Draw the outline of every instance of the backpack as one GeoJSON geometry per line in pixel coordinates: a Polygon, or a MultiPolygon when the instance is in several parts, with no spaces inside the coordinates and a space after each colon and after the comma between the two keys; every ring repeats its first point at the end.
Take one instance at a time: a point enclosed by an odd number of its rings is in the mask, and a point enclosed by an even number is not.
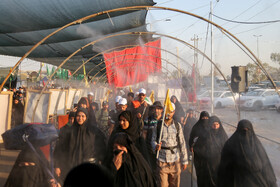
{"type": "MultiPolygon", "coordinates": [[[[177,146],[179,147],[179,151],[181,152],[181,146],[179,136],[179,125],[180,125],[177,121],[173,120],[174,121],[177,132],[176,135],[177,146]]],[[[158,144],[159,142],[159,138],[162,125],[162,120],[159,120],[157,126],[157,136],[156,140],[158,144]]]]}

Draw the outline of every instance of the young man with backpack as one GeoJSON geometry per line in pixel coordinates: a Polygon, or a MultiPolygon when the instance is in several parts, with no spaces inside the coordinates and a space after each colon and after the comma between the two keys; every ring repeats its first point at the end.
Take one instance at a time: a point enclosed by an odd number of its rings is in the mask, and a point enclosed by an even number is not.
{"type": "Polygon", "coordinates": [[[170,186],[171,187],[180,187],[180,177],[181,171],[186,170],[188,162],[188,158],[185,141],[181,125],[177,122],[173,120],[173,116],[175,112],[175,106],[172,102],[173,111],[165,116],[163,126],[161,120],[157,123],[157,127],[153,131],[152,142],[152,146],[156,152],[159,151],[159,155],[157,159],[157,163],[158,167],[157,173],[159,180],[159,186],[164,187],[170,186]],[[161,142],[159,142],[159,138],[161,130],[162,127],[162,133],[161,142]]]}

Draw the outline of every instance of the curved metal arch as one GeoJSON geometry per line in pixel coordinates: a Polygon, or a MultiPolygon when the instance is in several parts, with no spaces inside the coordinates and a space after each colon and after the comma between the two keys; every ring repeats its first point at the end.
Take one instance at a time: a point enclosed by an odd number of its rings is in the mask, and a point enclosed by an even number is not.
{"type": "Polygon", "coordinates": [[[45,41],[52,36],[64,29],[72,25],[78,24],[79,23],[81,24],[82,22],[100,15],[107,14],[113,12],[123,11],[132,10],[140,10],[144,9],[146,10],[159,9],[173,11],[189,15],[190,16],[200,19],[213,25],[222,31],[228,34],[227,37],[229,36],[233,38],[239,43],[253,56],[256,61],[254,61],[262,70],[270,81],[278,94],[280,95],[280,90],[279,92],[276,86],[276,85],[270,75],[266,70],[259,59],[254,54],[251,50],[236,37],[228,31],[222,27],[215,23],[202,17],[192,13],[185,11],[177,9],[165,7],[153,6],[133,6],[129,7],[125,7],[108,10],[93,14],[79,19],[59,28],[44,38],[32,47],[15,65],[9,73],[5,79],[0,87],[0,91],[2,92],[2,89],[7,80],[11,74],[20,63],[34,50],[45,41]]]}
{"type": "MultiPolygon", "coordinates": [[[[111,51],[115,49],[127,47],[134,47],[139,45],[121,45],[123,46],[119,46],[108,49],[101,52],[97,54],[92,57],[91,57],[86,61],[83,63],[86,64],[91,60],[98,56],[103,54],[105,52],[111,51]]],[[[174,53],[171,52],[165,49],[153,46],[142,46],[144,47],[148,47],[162,50],[169,53],[170,54],[176,57],[177,58],[178,58],[182,61],[186,62],[190,67],[192,67],[186,60],[180,57],[174,53]]],[[[92,72],[95,68],[100,66],[102,64],[106,62],[104,61],[101,62],[92,68],[87,74],[87,77],[91,71],[92,72]]],[[[71,77],[77,73],[79,69],[80,70],[83,66],[82,64],[81,66],[79,66],[75,72],[73,72],[71,77]]]]}
{"type": "MultiPolygon", "coordinates": [[[[198,53],[202,55],[211,62],[218,71],[222,76],[224,80],[225,80],[227,84],[229,89],[230,89],[234,99],[234,96],[232,90],[228,82],[225,77],[221,71],[211,59],[205,54],[197,48],[187,42],[184,41],[175,37],[169,36],[169,35],[152,32],[129,32],[127,33],[121,33],[108,36],[95,40],[83,46],[74,52],[63,61],[53,73],[50,77],[46,84],[41,91],[35,106],[34,110],[34,112],[37,107],[42,94],[48,84],[50,80],[58,70],[60,68],[71,58],[76,54],[85,48],[89,46],[93,45],[98,42],[112,37],[127,35],[140,35],[149,34],[162,36],[176,40],[186,45],[192,49],[196,49],[198,53]]],[[[235,104],[236,110],[237,108],[237,106],[235,104]]],[[[33,114],[34,117],[35,113],[35,111],[33,114]]],[[[237,109],[238,112],[239,114],[239,112],[237,109]]]]}
{"type": "Polygon", "coordinates": [[[130,10],[134,9],[135,10],[145,9],[149,10],[154,9],[160,9],[173,11],[178,12],[192,16],[207,22],[227,33],[241,44],[245,49],[249,51],[252,56],[257,60],[257,64],[266,74],[274,86],[276,89],[276,87],[273,81],[270,77],[270,76],[262,66],[261,62],[256,57],[249,49],[247,46],[246,46],[232,34],[220,26],[204,18],[194,14],[184,11],[176,9],[164,7],[148,6],[136,6],[132,7],[127,7],[119,8],[101,12],[87,16],[85,17],[72,22],[58,29],[44,38],[39,42],[32,47],[17,63],[12,69],[12,70],[7,76],[0,87],[0,91],[10,75],[20,63],[24,59],[34,50],[41,44],[45,41],[50,37],[54,35],[60,31],[72,25],[76,24],[81,23],[86,20],[103,14],[112,12],[130,10]]]}
{"type": "MultiPolygon", "coordinates": [[[[140,55],[155,57],[155,58],[159,58],[163,60],[168,63],[168,64],[172,66],[176,69],[181,73],[183,72],[173,64],[169,62],[169,61],[161,57],[156,56],[147,54],[142,54],[140,55]]],[[[105,67],[103,68],[98,71],[89,81],[93,81],[91,80],[96,77],[96,75],[102,71],[106,68],[107,68],[107,66],[105,67]]],[[[122,56],[131,55],[129,54],[125,54],[123,55],[119,55],[108,59],[108,60],[118,57],[122,56]]],[[[109,65],[108,66],[110,66],[115,65],[113,64],[120,62],[118,61],[113,63],[112,63],[109,65]]],[[[132,58],[128,58],[130,59],[134,60],[132,58]]],[[[139,54],[137,53],[132,53],[135,54],[139,54]]],[[[137,61],[137,58],[133,58],[136,59],[137,61]]],[[[145,60],[147,59],[142,59],[145,60]]]]}
{"type": "MultiPolygon", "coordinates": [[[[157,67],[157,66],[153,64],[157,64],[151,60],[145,59],[130,58],[133,60],[135,60],[138,62],[126,62],[122,64],[129,64],[138,63],[143,64],[142,60],[143,61],[148,61],[152,63],[153,67],[157,67]],[[139,62],[140,61],[142,62],[139,62]]],[[[173,67],[179,71],[180,71],[179,68],[178,68],[167,60],[163,58],[160,58],[163,60],[167,62],[169,62],[167,63],[173,66],[173,67]]],[[[120,62],[121,61],[117,61],[109,65],[111,66],[115,64],[116,63],[120,62]]],[[[170,73],[171,73],[167,68],[161,67],[164,69],[170,73]]],[[[106,75],[106,72],[101,75],[101,76],[106,75]]],[[[110,73],[113,75],[114,75],[114,73],[110,73]]],[[[96,74],[100,72],[102,71],[97,72],[96,74]]],[[[91,78],[90,82],[92,80],[91,78]]],[[[151,56],[153,55],[148,55],[151,56]]],[[[120,54],[119,56],[121,56],[120,54]]],[[[124,56],[123,54],[122,56],[124,56]]]]}
{"type": "MultiPolygon", "coordinates": [[[[97,81],[98,81],[102,78],[106,76],[106,72],[104,73],[99,77],[97,81]]],[[[163,67],[166,71],[170,73],[170,75],[174,77],[175,78],[172,74],[172,72],[168,70],[168,69],[163,67]]],[[[158,67],[155,65],[154,66],[155,62],[154,64],[153,61],[149,60],[148,61],[152,62],[152,65],[153,63],[154,67],[158,67]]],[[[185,92],[186,95],[186,93],[183,88],[181,84],[178,85],[181,85],[181,89],[185,92]]],[[[143,64],[145,62],[136,62],[139,63],[143,64]]],[[[114,76],[113,72],[110,76],[112,76],[110,77],[114,76]]],[[[134,63],[132,62],[128,62],[127,64],[134,63]]],[[[141,59],[143,61],[147,61],[147,60],[141,59]]],[[[178,70],[178,69],[176,66],[177,70],[178,70]]],[[[166,80],[168,80],[167,77],[166,80]]],[[[177,82],[179,83],[178,80],[177,82]]]]}
{"type": "MultiPolygon", "coordinates": [[[[163,58],[160,59],[162,59],[170,64],[176,69],[179,71],[180,71],[179,68],[174,65],[167,60],[163,58]]],[[[104,73],[99,77],[97,81],[98,81],[102,78],[100,77],[105,77],[106,73],[106,72],[104,73]]],[[[181,88],[185,94],[187,97],[187,95],[181,84],[177,81],[179,84],[181,88]]],[[[172,72],[171,72],[167,69],[168,68],[162,67],[164,69],[168,72],[175,78],[172,74],[172,72]]],[[[156,64],[156,63],[150,60],[149,60],[152,64],[156,64]]],[[[117,62],[119,61],[115,62],[109,65],[114,65],[115,63],[119,63],[117,62]]],[[[139,60],[146,61],[148,60],[142,59],[139,60]]],[[[100,71],[95,74],[98,74],[100,72],[102,71],[100,71]]],[[[130,63],[134,63],[132,62],[128,62],[128,64],[130,63]]],[[[89,80],[89,83],[91,80],[93,79],[89,80]]],[[[113,76],[113,75],[114,74],[110,75],[113,76]]],[[[148,55],[151,56],[153,55],[148,55]]],[[[153,66],[156,67],[158,66],[153,66]]]]}

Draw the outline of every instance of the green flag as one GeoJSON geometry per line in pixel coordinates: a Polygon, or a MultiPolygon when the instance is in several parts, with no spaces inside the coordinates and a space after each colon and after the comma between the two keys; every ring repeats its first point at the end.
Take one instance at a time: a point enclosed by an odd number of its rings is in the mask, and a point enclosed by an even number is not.
{"type": "Polygon", "coordinates": [[[56,74],[59,80],[60,79],[62,78],[62,71],[60,67],[57,72],[56,73],[56,74]]]}
{"type": "MultiPolygon", "coordinates": [[[[52,68],[51,75],[55,72],[56,68],[53,66],[52,68]]],[[[54,77],[51,78],[54,79],[54,77]]]]}
{"type": "Polygon", "coordinates": [[[50,72],[48,66],[46,66],[47,76],[48,78],[50,76],[50,72]]]}

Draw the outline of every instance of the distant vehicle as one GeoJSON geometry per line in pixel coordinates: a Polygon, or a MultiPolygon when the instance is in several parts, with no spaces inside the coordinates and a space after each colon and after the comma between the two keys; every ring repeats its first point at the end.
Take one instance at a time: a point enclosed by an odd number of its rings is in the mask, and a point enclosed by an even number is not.
{"type": "Polygon", "coordinates": [[[253,91],[257,89],[261,89],[261,87],[255,86],[249,86],[248,88],[248,92],[249,92],[253,91]]]}
{"type": "Polygon", "coordinates": [[[230,91],[225,91],[223,92],[219,95],[220,96],[214,98],[214,107],[217,108],[232,106],[234,106],[235,102],[235,101],[238,97],[238,94],[237,93],[233,93],[230,91]]]}
{"type": "MultiPolygon", "coordinates": [[[[277,88],[280,88],[280,81],[274,81],[275,84],[277,88]]],[[[270,88],[274,88],[271,82],[269,82],[268,85],[270,88]]]]}
{"type": "Polygon", "coordinates": [[[199,104],[201,108],[205,108],[210,106],[211,102],[210,93],[208,90],[199,95],[197,95],[197,101],[199,104]]]}
{"type": "Polygon", "coordinates": [[[276,109],[280,114],[280,97],[275,105],[276,109]]]}
{"type": "Polygon", "coordinates": [[[255,91],[249,92],[244,95],[240,97],[240,100],[238,100],[238,105],[239,103],[241,108],[256,110],[259,110],[263,108],[264,107],[274,107],[279,97],[275,90],[273,89],[256,89],[255,91]]]}
{"type": "MultiPolygon", "coordinates": [[[[214,91],[214,106],[215,108],[219,108],[223,107],[232,106],[234,105],[234,101],[233,96],[231,92],[232,91],[214,91]]],[[[198,96],[197,95],[197,99],[200,105],[200,107],[205,108],[210,106],[211,104],[211,96],[209,91],[207,91],[202,94],[198,96]]],[[[236,99],[238,95],[234,93],[234,98],[236,99]]]]}

